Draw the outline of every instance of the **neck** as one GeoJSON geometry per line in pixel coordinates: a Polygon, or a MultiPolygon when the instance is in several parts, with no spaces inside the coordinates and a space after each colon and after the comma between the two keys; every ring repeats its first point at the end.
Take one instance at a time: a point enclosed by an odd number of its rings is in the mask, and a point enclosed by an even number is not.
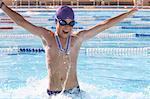
{"type": "Polygon", "coordinates": [[[60,39],[58,34],[58,37],[56,33],[55,37],[57,45],[61,52],[62,51],[64,53],[68,53],[68,51],[70,47],[70,44],[71,38],[69,34],[67,38],[64,38],[60,37],[60,39]],[[61,40],[62,40],[62,41],[61,42],[61,40]],[[65,44],[65,45],[64,46],[64,44],[65,44]]]}

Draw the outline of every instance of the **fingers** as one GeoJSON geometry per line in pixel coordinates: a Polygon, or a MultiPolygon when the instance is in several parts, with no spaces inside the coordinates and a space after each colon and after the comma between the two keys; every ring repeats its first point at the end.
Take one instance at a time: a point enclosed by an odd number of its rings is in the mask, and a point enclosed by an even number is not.
{"type": "Polygon", "coordinates": [[[3,0],[0,0],[0,6],[2,2],[2,1],[3,0]]]}
{"type": "Polygon", "coordinates": [[[0,8],[2,8],[2,0],[0,0],[0,8]]]}
{"type": "Polygon", "coordinates": [[[133,0],[134,6],[137,7],[140,5],[142,5],[143,0],[133,0]]]}
{"type": "Polygon", "coordinates": [[[133,0],[134,2],[134,7],[138,7],[138,0],[133,0]]]}
{"type": "Polygon", "coordinates": [[[136,12],[140,7],[141,5],[142,7],[143,1],[144,0],[133,0],[134,4],[134,7],[133,7],[135,10],[136,12]]]}
{"type": "Polygon", "coordinates": [[[137,4],[136,0],[133,0],[134,6],[137,6],[137,4]]]}

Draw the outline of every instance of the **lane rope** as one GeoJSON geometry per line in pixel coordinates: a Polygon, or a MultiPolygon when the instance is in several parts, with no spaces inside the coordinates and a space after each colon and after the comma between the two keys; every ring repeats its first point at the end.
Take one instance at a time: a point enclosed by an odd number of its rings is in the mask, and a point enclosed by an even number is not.
{"type": "MultiPolygon", "coordinates": [[[[150,34],[148,33],[143,33],[145,34],[139,33],[124,33],[120,34],[122,33],[114,34],[101,33],[97,35],[94,37],[101,38],[131,38],[146,37],[150,37],[150,34]]],[[[9,39],[7,38],[12,39],[27,38],[32,38],[37,37],[31,34],[23,34],[19,33],[21,34],[2,34],[0,35],[0,39],[9,39]]]]}
{"type": "MultiPolygon", "coordinates": [[[[142,48],[81,48],[80,51],[83,52],[88,55],[101,55],[105,54],[118,55],[149,55],[150,53],[150,47],[144,47],[142,48]]],[[[12,47],[10,48],[0,48],[0,54],[31,54],[29,53],[33,54],[32,53],[34,54],[45,53],[45,50],[42,48],[27,48],[29,47],[23,48],[16,47],[12,47]]]]}

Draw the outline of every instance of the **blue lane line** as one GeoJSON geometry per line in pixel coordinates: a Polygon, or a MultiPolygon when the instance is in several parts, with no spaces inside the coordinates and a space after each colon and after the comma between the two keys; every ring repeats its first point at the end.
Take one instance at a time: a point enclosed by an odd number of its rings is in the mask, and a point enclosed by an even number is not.
{"type": "Polygon", "coordinates": [[[133,16],[133,18],[150,18],[150,16],[133,16]]]}
{"type": "Polygon", "coordinates": [[[143,18],[140,20],[145,21],[150,21],[150,19],[146,18],[143,18]]]}
{"type": "Polygon", "coordinates": [[[150,34],[135,34],[136,37],[150,37],[150,34]]]}
{"type": "Polygon", "coordinates": [[[138,27],[132,26],[124,26],[120,28],[125,29],[150,29],[150,26],[142,26],[138,27]]]}
{"type": "Polygon", "coordinates": [[[21,53],[24,52],[22,53],[27,52],[31,53],[29,52],[34,53],[45,53],[45,50],[42,48],[20,48],[18,52],[20,53],[21,51],[21,53]]]}

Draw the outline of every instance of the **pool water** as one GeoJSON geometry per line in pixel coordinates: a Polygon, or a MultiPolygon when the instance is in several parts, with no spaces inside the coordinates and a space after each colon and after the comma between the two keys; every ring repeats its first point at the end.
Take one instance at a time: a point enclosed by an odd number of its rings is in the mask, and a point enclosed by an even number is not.
{"type": "MultiPolygon", "coordinates": [[[[121,37],[116,36],[106,37],[102,37],[99,35],[83,43],[79,55],[78,60],[77,73],[79,82],[81,89],[85,92],[82,99],[149,99],[150,95],[150,62],[149,57],[150,38],[149,34],[150,26],[150,10],[140,10],[130,17],[125,19],[111,28],[104,31],[100,34],[111,35],[118,34],[129,34],[127,35],[133,34],[133,36],[129,37],[121,37]],[[148,36],[135,36],[134,34],[145,34],[148,36]],[[147,50],[138,51],[138,48],[147,48],[147,50]],[[99,50],[88,50],[92,48],[99,50]],[[125,50],[117,50],[121,48],[125,50]],[[136,50],[132,50],[134,47],[136,50]],[[112,50],[108,49],[112,48],[112,50]]],[[[45,54],[41,52],[41,53],[28,52],[19,54],[10,50],[0,50],[0,99],[47,99],[48,97],[46,92],[47,86],[47,73],[45,63],[45,54]],[[7,54],[10,52],[11,51],[11,54],[7,54]]],[[[0,29],[0,49],[5,48],[11,49],[15,47],[16,48],[42,48],[42,45],[40,39],[36,37],[26,38],[16,38],[16,36],[10,37],[1,37],[4,35],[13,35],[28,34],[30,33],[18,26],[14,23],[3,23],[0,27],[8,26],[14,29],[4,30],[0,29]]],[[[79,27],[73,31],[78,31],[82,29],[87,29],[87,28],[96,24],[99,22],[111,17],[127,11],[128,10],[105,10],[101,9],[97,10],[83,10],[75,9],[76,19],[77,23],[75,27],[79,27]]],[[[36,10],[15,9],[29,21],[37,25],[46,27],[55,31],[55,24],[53,19],[54,15],[54,10],[36,10]]],[[[73,99],[69,96],[62,95],[53,97],[53,99],[73,99]]],[[[5,22],[8,17],[0,12],[0,22],[4,21],[5,22]]],[[[79,97],[72,98],[78,99],[79,97]]]]}

